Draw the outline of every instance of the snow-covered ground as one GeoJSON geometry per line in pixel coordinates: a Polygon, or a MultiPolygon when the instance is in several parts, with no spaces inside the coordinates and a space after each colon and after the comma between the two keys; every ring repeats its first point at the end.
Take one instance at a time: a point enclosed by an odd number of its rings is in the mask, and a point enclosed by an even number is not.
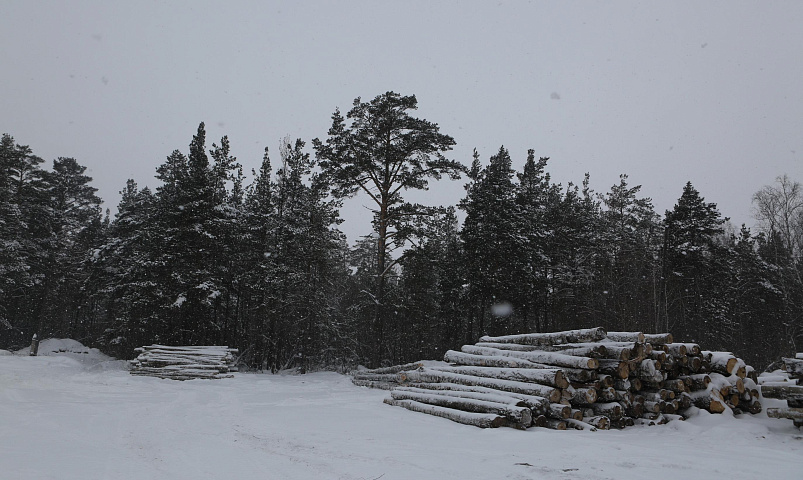
{"type": "Polygon", "coordinates": [[[770,478],[774,480],[803,478],[803,434],[788,421],[762,417],[736,418],[704,413],[688,421],[655,427],[632,427],[622,431],[595,432],[503,429],[484,430],[382,404],[387,392],[352,386],[347,376],[330,373],[284,376],[239,373],[233,379],[176,381],[130,376],[121,363],[89,349],[86,353],[58,352],[58,344],[43,343],[44,356],[0,355],[0,479],[37,479],[191,480],[217,479],[499,479],[745,479],[770,478]]]}

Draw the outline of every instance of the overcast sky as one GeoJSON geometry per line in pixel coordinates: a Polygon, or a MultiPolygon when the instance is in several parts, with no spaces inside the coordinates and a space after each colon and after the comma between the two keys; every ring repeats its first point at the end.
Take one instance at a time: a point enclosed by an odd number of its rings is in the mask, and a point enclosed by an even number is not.
{"type": "MultiPolygon", "coordinates": [[[[208,146],[225,134],[246,171],[258,167],[264,147],[269,146],[276,161],[281,137],[324,138],[336,106],[347,112],[356,96],[367,100],[390,90],[419,98],[418,116],[437,123],[458,142],[450,157],[469,165],[475,146],[485,162],[504,144],[519,168],[529,148],[551,158],[548,169],[556,181],[579,183],[588,171],[595,191],[607,191],[623,172],[653,200],[659,214],[673,207],[687,180],[736,224],[752,224],[751,195],[783,173],[803,182],[803,2],[651,2],[397,1],[335,2],[69,1],[3,0],[0,10],[0,128],[50,163],[58,156],[71,156],[87,167],[107,207],[115,208],[126,179],[156,188],[155,170],[174,149],[185,151],[200,121],[206,122],[208,146]]],[[[415,200],[432,204],[454,204],[462,198],[464,181],[443,180],[415,200]]],[[[343,211],[348,239],[368,233],[370,226],[359,197],[343,211]]]]}

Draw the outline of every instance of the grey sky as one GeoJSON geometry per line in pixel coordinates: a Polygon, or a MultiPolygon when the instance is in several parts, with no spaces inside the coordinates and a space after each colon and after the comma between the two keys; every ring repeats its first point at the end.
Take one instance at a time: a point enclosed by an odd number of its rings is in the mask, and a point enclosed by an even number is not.
{"type": "MultiPolygon", "coordinates": [[[[234,153],[247,170],[258,167],[265,145],[278,160],[278,141],[286,135],[306,140],[325,136],[335,107],[347,112],[355,96],[369,99],[388,90],[419,97],[419,116],[438,123],[458,144],[450,156],[469,165],[474,146],[485,161],[504,143],[519,168],[529,147],[550,158],[549,170],[557,182],[579,181],[589,171],[593,189],[606,192],[623,172],[653,200],[659,214],[673,206],[688,179],[734,223],[752,225],[750,195],[782,173],[803,181],[803,2],[446,2],[312,2],[4,1],[0,8],[0,128],[49,162],[57,156],[72,156],[87,167],[108,207],[114,210],[127,177],[155,188],[154,170],[174,148],[185,152],[199,122],[206,121],[209,144],[227,134],[234,153]]],[[[441,181],[415,200],[435,204],[454,204],[463,196],[462,182],[441,181]]],[[[358,200],[347,203],[344,228],[351,241],[371,228],[358,200]]]]}

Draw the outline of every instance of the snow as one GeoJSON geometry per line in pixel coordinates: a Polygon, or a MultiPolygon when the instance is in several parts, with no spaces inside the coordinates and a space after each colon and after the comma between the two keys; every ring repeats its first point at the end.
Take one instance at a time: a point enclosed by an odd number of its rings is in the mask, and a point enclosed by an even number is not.
{"type": "Polygon", "coordinates": [[[604,479],[681,477],[685,480],[720,478],[743,479],[752,478],[799,479],[803,463],[803,434],[789,420],[769,419],[764,415],[741,418],[704,412],[685,422],[673,422],[664,426],[635,426],[622,431],[557,431],[535,428],[523,431],[506,428],[485,430],[383,404],[388,392],[353,386],[349,377],[333,373],[299,375],[237,374],[232,379],[176,381],[130,376],[122,363],[67,340],[43,341],[39,349],[48,354],[31,358],[25,351],[0,358],[0,477],[18,479],[101,480],[214,479],[218,478],[386,480],[407,479],[604,479]]]}

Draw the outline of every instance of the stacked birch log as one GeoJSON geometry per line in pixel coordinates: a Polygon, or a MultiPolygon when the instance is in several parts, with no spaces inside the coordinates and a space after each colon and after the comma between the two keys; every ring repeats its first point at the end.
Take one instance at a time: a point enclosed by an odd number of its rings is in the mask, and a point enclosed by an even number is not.
{"type": "Polygon", "coordinates": [[[202,379],[217,379],[234,377],[228,373],[237,371],[235,364],[237,350],[226,346],[177,346],[151,345],[134,349],[140,353],[136,359],[132,360],[130,373],[134,375],[149,376],[177,380],[202,379]]]}
{"type": "Polygon", "coordinates": [[[417,363],[357,372],[353,380],[354,384],[392,390],[385,403],[451,419],[456,422],[483,427],[511,426],[517,428],[540,426],[561,430],[571,428],[592,430],[625,427],[637,424],[653,425],[684,418],[696,411],[694,407],[717,413],[730,409],[735,413],[757,413],[761,411],[754,371],[731,353],[703,351],[697,344],[673,342],[672,334],[645,334],[638,332],[606,332],[601,328],[559,332],[489,337],[483,337],[474,345],[465,345],[459,351],[448,351],[443,359],[451,365],[441,366],[417,363]]]}
{"type": "Polygon", "coordinates": [[[795,358],[782,358],[785,370],[762,375],[759,379],[762,397],[781,400],[787,402],[785,407],[766,408],[766,412],[769,417],[791,419],[798,428],[803,427],[803,353],[797,353],[795,358]]]}

